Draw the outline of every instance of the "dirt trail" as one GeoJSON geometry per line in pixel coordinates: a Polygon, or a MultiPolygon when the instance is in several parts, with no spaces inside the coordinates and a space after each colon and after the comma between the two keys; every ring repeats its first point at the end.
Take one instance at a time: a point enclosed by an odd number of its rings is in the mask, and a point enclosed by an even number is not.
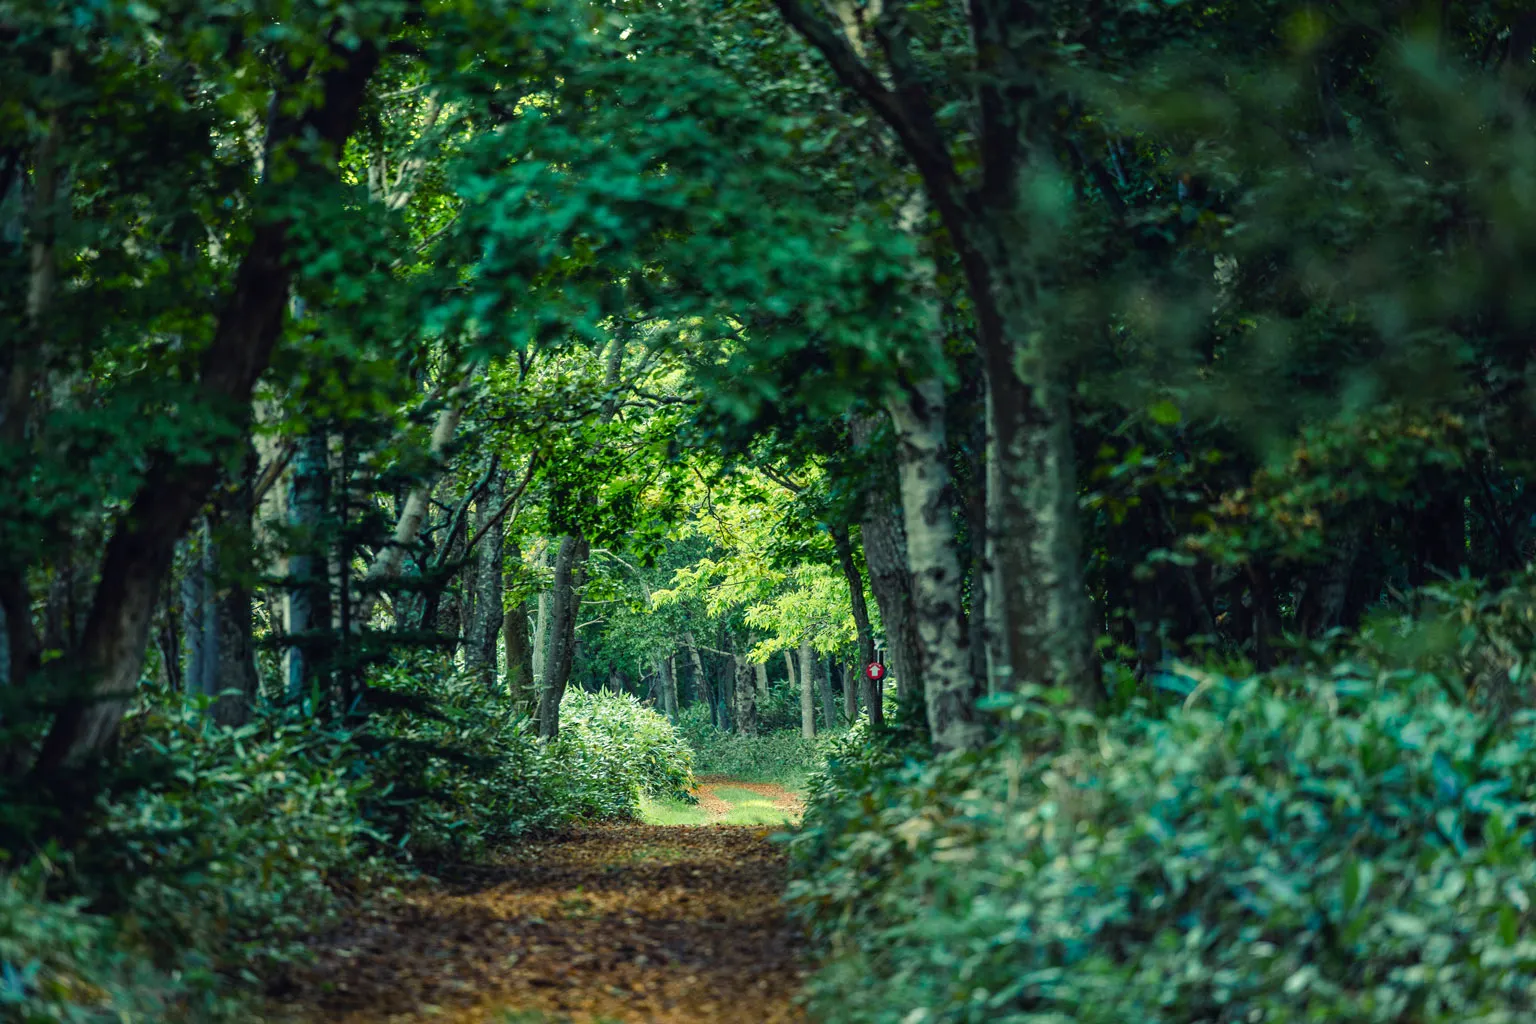
{"type": "Polygon", "coordinates": [[[788,812],[797,823],[804,809],[803,799],[781,786],[775,784],[746,782],[722,775],[704,775],[698,777],[694,794],[698,798],[700,807],[710,813],[712,817],[722,817],[730,810],[730,803],[715,793],[720,789],[746,790],[771,800],[775,806],[788,812]]]}
{"type": "MultiPolygon", "coordinates": [[[[781,902],[783,861],[766,828],[712,825],[691,827],[628,824],[588,828],[527,844],[491,864],[438,870],[439,880],[359,913],[322,941],[316,962],[293,973],[282,1000],[290,1014],[315,1024],[404,1024],[427,1020],[447,1024],[533,1020],[673,1024],[789,1024],[803,1019],[791,999],[800,988],[799,937],[786,921],[781,902]],[[549,1017],[507,1015],[543,1010],[549,1017]]],[[[712,778],[701,783],[702,797],[714,786],[757,789],[753,785],[712,778]]],[[[794,797],[773,786],[775,800],[794,797]]]]}

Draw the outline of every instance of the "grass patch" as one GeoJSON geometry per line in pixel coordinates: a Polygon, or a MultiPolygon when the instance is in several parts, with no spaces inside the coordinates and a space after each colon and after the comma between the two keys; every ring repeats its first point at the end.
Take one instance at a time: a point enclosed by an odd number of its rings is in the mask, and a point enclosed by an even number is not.
{"type": "Polygon", "coordinates": [[[668,826],[689,825],[704,825],[711,821],[710,815],[698,806],[685,804],[678,800],[662,799],[642,795],[640,806],[640,818],[647,824],[668,826]]]}
{"type": "Polygon", "coordinates": [[[696,826],[712,824],[778,826],[796,824],[793,812],[776,805],[773,799],[747,789],[725,786],[710,789],[711,794],[730,806],[723,816],[703,805],[689,805],[676,800],[642,797],[640,811],[642,820],[648,824],[670,826],[696,826]]]}

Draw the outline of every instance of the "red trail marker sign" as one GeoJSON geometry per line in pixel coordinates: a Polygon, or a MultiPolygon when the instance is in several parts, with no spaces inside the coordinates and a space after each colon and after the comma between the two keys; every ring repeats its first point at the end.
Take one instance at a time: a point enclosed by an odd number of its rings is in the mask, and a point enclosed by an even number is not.
{"type": "Polygon", "coordinates": [[[868,664],[865,669],[865,675],[869,680],[877,682],[884,679],[886,675],[886,667],[881,663],[877,661],[868,664]]]}

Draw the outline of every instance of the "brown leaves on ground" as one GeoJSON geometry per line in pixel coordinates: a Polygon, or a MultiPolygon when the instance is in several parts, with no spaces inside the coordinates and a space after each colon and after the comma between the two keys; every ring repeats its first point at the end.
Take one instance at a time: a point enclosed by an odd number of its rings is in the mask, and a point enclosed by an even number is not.
{"type": "Polygon", "coordinates": [[[588,828],[530,843],[493,863],[438,871],[441,880],[360,912],[337,931],[316,940],[317,961],[291,975],[285,1001],[288,1013],[318,1024],[378,1024],[429,1020],[457,1024],[502,1021],[507,1010],[548,1012],[553,1019],[691,1024],[701,1022],[789,1023],[803,1019],[791,999],[800,988],[799,937],[786,921],[781,900],[784,862],[763,828],[624,825],[588,828]]]}

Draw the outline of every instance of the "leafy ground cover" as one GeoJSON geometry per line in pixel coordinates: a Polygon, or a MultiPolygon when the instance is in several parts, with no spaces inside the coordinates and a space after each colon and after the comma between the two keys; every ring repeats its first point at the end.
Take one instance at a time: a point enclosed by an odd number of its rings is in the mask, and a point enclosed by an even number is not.
{"type": "Polygon", "coordinates": [[[559,1021],[675,1024],[743,1020],[773,1024],[803,1019],[793,998],[801,986],[800,933],[786,920],[780,895],[785,881],[783,856],[762,828],[715,825],[685,829],[634,823],[586,827],[526,844],[484,864],[450,864],[396,898],[372,901],[313,942],[314,960],[289,971],[274,998],[274,1013],[286,1020],[332,1024],[432,1021],[448,1024],[559,1021]]]}

